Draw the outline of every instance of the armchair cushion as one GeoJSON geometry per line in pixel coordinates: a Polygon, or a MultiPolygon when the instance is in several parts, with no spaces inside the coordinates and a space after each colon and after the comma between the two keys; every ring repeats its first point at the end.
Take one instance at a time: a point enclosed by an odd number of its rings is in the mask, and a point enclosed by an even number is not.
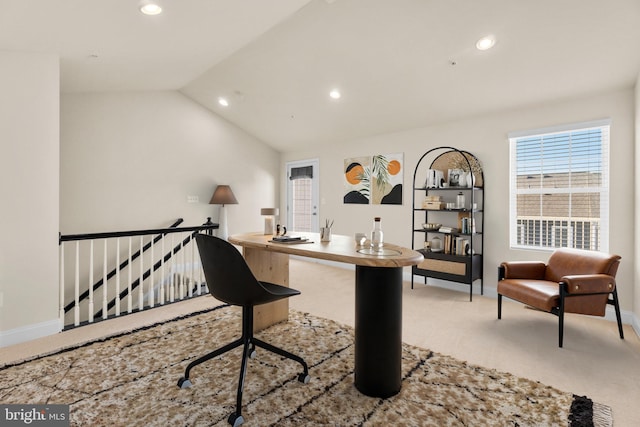
{"type": "Polygon", "coordinates": [[[542,262],[532,261],[513,261],[509,262],[503,262],[500,266],[504,268],[504,278],[507,279],[513,278],[542,280],[545,278],[546,264],[542,262]]]}
{"type": "Polygon", "coordinates": [[[553,308],[559,306],[559,283],[542,280],[528,279],[505,279],[498,282],[497,290],[498,294],[507,296],[522,303],[544,311],[551,312],[553,308]]]}
{"type": "Polygon", "coordinates": [[[615,287],[615,278],[606,274],[590,274],[588,275],[571,275],[562,277],[560,281],[567,284],[566,290],[568,294],[580,294],[603,293],[612,292],[615,287]]]}

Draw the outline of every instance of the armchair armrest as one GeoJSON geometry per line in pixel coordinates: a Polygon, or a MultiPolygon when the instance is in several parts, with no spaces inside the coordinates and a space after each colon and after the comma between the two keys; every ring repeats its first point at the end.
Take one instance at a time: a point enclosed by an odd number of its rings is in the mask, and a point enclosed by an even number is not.
{"type": "Polygon", "coordinates": [[[609,275],[603,274],[591,274],[587,275],[570,275],[562,277],[561,282],[566,284],[566,292],[569,294],[586,294],[609,293],[615,289],[616,283],[615,278],[609,275]]]}
{"type": "Polygon", "coordinates": [[[543,280],[545,276],[546,264],[542,262],[534,261],[512,261],[510,262],[502,262],[500,266],[503,276],[499,279],[520,279],[543,280]]]}

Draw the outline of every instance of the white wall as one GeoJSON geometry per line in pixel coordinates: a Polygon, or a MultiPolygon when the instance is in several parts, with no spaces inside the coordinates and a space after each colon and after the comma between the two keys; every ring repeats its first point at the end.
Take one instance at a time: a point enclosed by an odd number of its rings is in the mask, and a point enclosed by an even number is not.
{"type": "Polygon", "coordinates": [[[218,206],[208,204],[217,184],[229,184],[240,204],[227,206],[229,234],[264,228],[259,209],[279,203],[276,193],[279,163],[279,153],[175,91],[157,92],[63,94],[61,110],[61,212],[60,231],[65,234],[167,227],[177,218],[184,218],[183,226],[203,224],[208,216],[218,221],[218,206]],[[189,195],[199,196],[199,204],[186,203],[189,195]]]}
{"type": "Polygon", "coordinates": [[[0,158],[0,199],[2,203],[0,223],[3,227],[0,249],[0,346],[55,332],[58,328],[58,236],[59,214],[59,60],[55,55],[0,52],[0,139],[2,146],[0,158]]]}
{"type": "Polygon", "coordinates": [[[485,209],[484,282],[485,288],[495,288],[497,281],[497,267],[502,260],[546,259],[550,253],[509,249],[509,148],[507,136],[509,132],[605,118],[612,118],[611,143],[611,226],[610,251],[622,255],[622,262],[617,277],[622,308],[632,310],[634,295],[640,294],[640,290],[634,287],[634,272],[635,266],[633,228],[634,220],[633,201],[634,141],[634,91],[629,89],[533,107],[493,114],[460,121],[365,138],[355,141],[305,152],[291,152],[283,155],[282,162],[312,158],[320,158],[320,218],[335,218],[335,233],[351,235],[358,231],[370,232],[373,216],[382,216],[385,240],[405,246],[411,246],[412,191],[413,170],[420,156],[431,148],[446,145],[454,146],[474,153],[483,164],[485,176],[485,209]],[[343,205],[342,171],[344,158],[383,153],[404,152],[404,206],[356,205],[343,205]]]}
{"type": "MultiPolygon", "coordinates": [[[[636,331],[640,336],[640,227],[636,226],[634,236],[636,240],[635,247],[635,252],[634,281],[636,284],[636,290],[634,294],[633,309],[636,321],[634,325],[636,331]]],[[[635,165],[640,165],[640,73],[636,81],[635,90],[635,148],[634,152],[635,156],[635,165]]],[[[640,167],[635,167],[635,201],[634,205],[635,211],[635,224],[640,224],[640,167]]]]}

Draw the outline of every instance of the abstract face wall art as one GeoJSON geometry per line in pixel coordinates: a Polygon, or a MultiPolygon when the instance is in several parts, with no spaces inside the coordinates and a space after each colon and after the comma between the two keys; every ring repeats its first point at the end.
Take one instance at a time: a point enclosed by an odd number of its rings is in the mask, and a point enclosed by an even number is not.
{"type": "Polygon", "coordinates": [[[360,157],[344,159],[344,174],[345,192],[343,200],[345,204],[402,204],[403,170],[403,152],[394,154],[378,154],[371,157],[360,157]]]}

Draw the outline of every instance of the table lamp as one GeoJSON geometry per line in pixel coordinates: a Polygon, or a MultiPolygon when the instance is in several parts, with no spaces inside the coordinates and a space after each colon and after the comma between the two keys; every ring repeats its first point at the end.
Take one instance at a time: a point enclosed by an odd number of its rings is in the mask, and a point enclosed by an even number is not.
{"type": "Polygon", "coordinates": [[[228,236],[227,223],[227,218],[225,204],[238,204],[237,200],[234,195],[229,185],[218,185],[215,190],[209,203],[210,204],[216,204],[221,205],[219,211],[219,227],[217,231],[217,237],[227,240],[228,236]]]}
{"type": "Polygon", "coordinates": [[[265,217],[264,230],[264,235],[274,235],[274,228],[275,222],[274,217],[279,214],[279,208],[261,208],[261,215],[265,217]]]}

